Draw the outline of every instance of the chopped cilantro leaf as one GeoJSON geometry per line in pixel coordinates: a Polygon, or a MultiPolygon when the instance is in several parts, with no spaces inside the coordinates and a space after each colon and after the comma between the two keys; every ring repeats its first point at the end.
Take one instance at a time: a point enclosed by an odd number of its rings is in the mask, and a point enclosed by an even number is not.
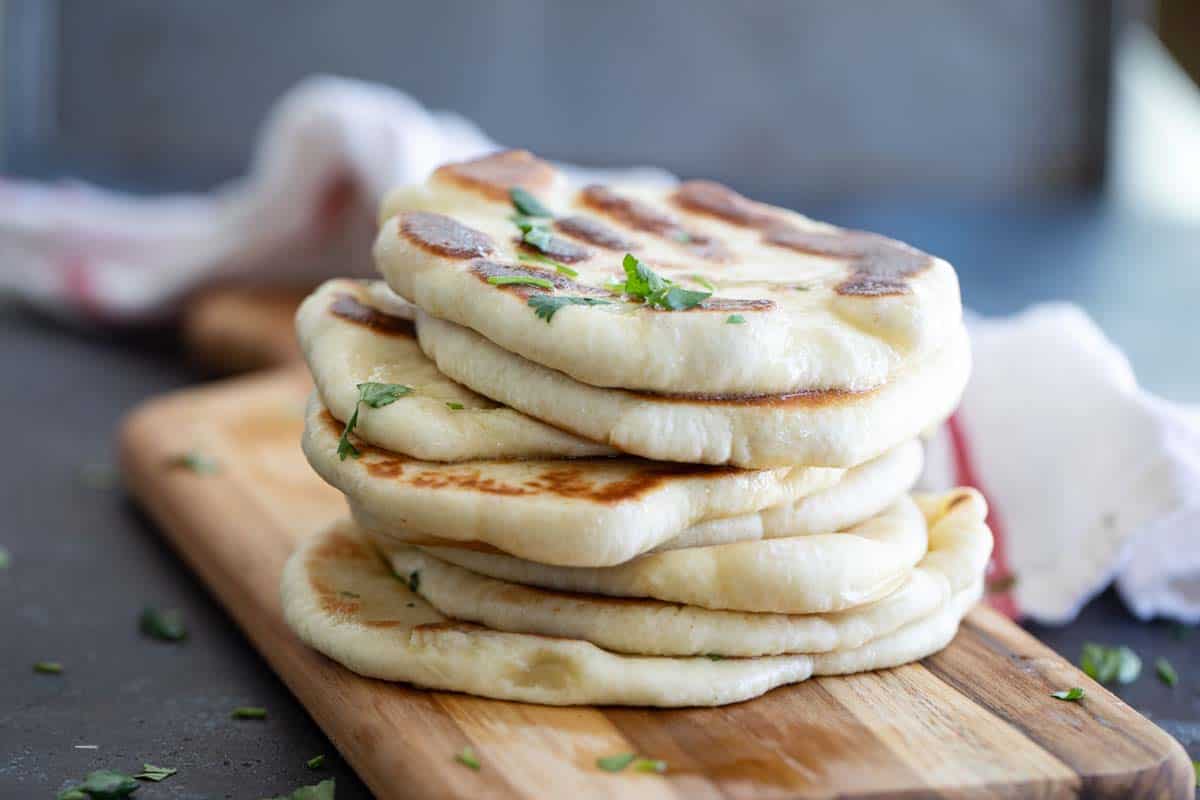
{"type": "Polygon", "coordinates": [[[712,661],[717,661],[722,660],[725,658],[723,655],[716,653],[708,653],[704,655],[708,659],[712,661]]]}
{"type": "Polygon", "coordinates": [[[135,778],[147,780],[154,782],[160,782],[173,775],[179,771],[175,768],[170,768],[152,765],[148,763],[144,763],[141,772],[134,776],[135,778]]]}
{"type": "Polygon", "coordinates": [[[390,404],[401,397],[412,393],[412,387],[406,385],[374,382],[366,382],[355,385],[360,394],[354,410],[346,424],[338,442],[337,449],[338,460],[344,460],[348,456],[358,458],[361,452],[349,441],[349,436],[357,426],[360,407],[363,402],[373,408],[379,408],[390,404]]]}
{"type": "Polygon", "coordinates": [[[812,287],[806,284],[798,284],[791,287],[795,290],[805,292],[810,291],[812,287]]]}
{"type": "Polygon", "coordinates": [[[539,294],[530,297],[527,301],[527,305],[533,308],[537,317],[543,319],[549,324],[555,313],[562,308],[569,305],[593,306],[600,305],[612,305],[612,301],[580,296],[559,296],[543,294],[539,294]]]}
{"type": "Polygon", "coordinates": [[[1067,701],[1078,701],[1084,697],[1084,690],[1080,687],[1072,687],[1072,688],[1051,693],[1051,696],[1057,699],[1067,701]]]}
{"type": "Polygon", "coordinates": [[[33,664],[33,669],[36,673],[43,674],[61,674],[63,671],[62,663],[50,661],[40,661],[33,664]]]}
{"type": "Polygon", "coordinates": [[[531,193],[521,187],[512,187],[509,191],[510,198],[514,207],[519,214],[531,217],[552,217],[553,213],[531,193]]]}
{"type": "Polygon", "coordinates": [[[1163,683],[1171,687],[1177,686],[1178,680],[1178,675],[1172,664],[1167,659],[1159,657],[1155,662],[1155,667],[1157,675],[1163,683]]]}
{"type": "Polygon", "coordinates": [[[267,710],[262,707],[237,707],[231,713],[231,718],[241,720],[262,720],[267,718],[267,710]]]}
{"type": "Polygon", "coordinates": [[[619,772],[625,769],[636,758],[636,754],[629,752],[598,758],[595,763],[599,768],[608,772],[619,772]]]}
{"type": "Polygon", "coordinates": [[[519,275],[496,275],[488,278],[487,282],[492,285],[526,285],[533,286],[550,290],[554,288],[552,282],[548,279],[531,276],[519,275]]]}
{"type": "Polygon", "coordinates": [[[319,769],[325,766],[326,757],[323,753],[310,759],[306,762],[306,766],[310,769],[319,769]]]}
{"type": "Polygon", "coordinates": [[[571,278],[575,278],[579,275],[578,271],[564,264],[539,253],[517,253],[518,260],[533,262],[551,266],[559,273],[571,278]]]}
{"type": "Polygon", "coordinates": [[[1136,680],[1140,673],[1142,664],[1140,659],[1134,651],[1124,646],[1107,646],[1094,643],[1086,643],[1083,649],[1080,661],[1080,666],[1086,674],[1101,683],[1110,683],[1115,681],[1121,684],[1127,684],[1136,680]]]}
{"type": "Polygon", "coordinates": [[[545,251],[549,249],[551,245],[552,235],[548,228],[538,226],[533,226],[523,233],[522,240],[523,242],[540,250],[545,251]]]}
{"type": "Polygon", "coordinates": [[[168,462],[168,466],[178,468],[185,468],[197,474],[214,474],[220,471],[220,465],[213,459],[195,450],[192,450],[172,457],[168,462]]]}
{"type": "Polygon", "coordinates": [[[86,798],[90,800],[114,800],[128,796],[139,788],[139,784],[130,776],[110,770],[97,770],[88,774],[80,785],[68,789],[58,795],[58,800],[77,800],[77,798],[86,798]]]}
{"type": "Polygon", "coordinates": [[[77,787],[71,787],[61,792],[56,796],[56,800],[89,800],[89,796],[77,787]]]}
{"type": "Polygon", "coordinates": [[[646,264],[628,252],[624,257],[622,264],[626,279],[620,290],[625,294],[640,300],[653,307],[668,310],[685,310],[696,306],[711,296],[712,292],[701,292],[682,288],[651,270],[646,264]]]}
{"type": "Polygon", "coordinates": [[[286,795],[281,795],[274,798],[267,798],[263,800],[335,800],[335,780],[331,778],[314,785],[301,787],[286,795]]]}
{"type": "Polygon", "coordinates": [[[654,773],[661,774],[666,772],[668,767],[667,762],[663,760],[656,759],[638,758],[633,763],[632,767],[634,771],[648,773],[654,773]]]}
{"type": "Polygon", "coordinates": [[[726,324],[742,324],[746,322],[745,318],[742,315],[736,314],[729,316],[726,320],[726,324]]]}
{"type": "Polygon", "coordinates": [[[709,280],[702,275],[697,274],[689,276],[690,279],[699,284],[710,291],[715,291],[715,285],[709,280]]]}
{"type": "Polygon", "coordinates": [[[11,563],[11,556],[8,550],[0,545],[0,569],[7,569],[11,563]]]}
{"type": "Polygon", "coordinates": [[[447,401],[445,404],[449,409],[454,410],[463,410],[465,406],[461,403],[451,401],[447,401]]]}
{"type": "Polygon", "coordinates": [[[475,771],[479,771],[482,766],[474,750],[469,746],[465,746],[455,757],[455,761],[475,771]]]}
{"type": "Polygon", "coordinates": [[[139,627],[142,633],[153,638],[165,641],[179,641],[187,638],[187,631],[180,612],[174,609],[162,611],[152,607],[146,607],[143,611],[139,620],[139,627]]]}

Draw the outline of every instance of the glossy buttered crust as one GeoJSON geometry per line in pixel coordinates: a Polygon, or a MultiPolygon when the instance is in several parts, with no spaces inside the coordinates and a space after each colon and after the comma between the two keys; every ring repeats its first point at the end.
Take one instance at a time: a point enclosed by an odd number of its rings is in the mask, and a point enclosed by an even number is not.
{"type": "Polygon", "coordinates": [[[628,185],[574,187],[545,162],[519,150],[441,168],[425,184],[396,190],[383,204],[375,252],[377,265],[391,287],[433,316],[471,328],[502,348],[590,385],[665,393],[740,396],[836,390],[863,391],[885,384],[892,376],[944,346],[962,321],[957,277],[948,263],[887,238],[828,226],[786,210],[754,202],[710,181],[691,181],[669,188],[628,185]],[[664,311],[611,293],[609,283],[625,278],[620,264],[627,251],[684,288],[716,287],[712,297],[688,311],[664,311]],[[552,237],[540,252],[522,243],[508,192],[514,185],[531,191],[553,214],[552,237]],[[602,305],[562,307],[548,322],[534,314],[527,300],[545,289],[519,285],[494,286],[488,279],[511,275],[546,279],[554,285],[550,293],[609,301],[602,305]],[[519,256],[548,254],[577,275],[519,256]]]}

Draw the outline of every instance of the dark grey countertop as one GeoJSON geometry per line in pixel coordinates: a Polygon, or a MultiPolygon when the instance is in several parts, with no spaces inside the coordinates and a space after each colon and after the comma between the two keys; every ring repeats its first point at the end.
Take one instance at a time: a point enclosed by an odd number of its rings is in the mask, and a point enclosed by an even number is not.
{"type": "MultiPolygon", "coordinates": [[[[176,777],[141,788],[138,798],[256,798],[272,796],[325,777],[337,777],[339,800],[370,797],[318,728],[119,487],[99,488],[86,466],[113,464],[112,434],[121,416],[143,399],[197,381],[169,328],[117,334],[70,330],[11,306],[0,309],[0,411],[10,423],[5,459],[0,469],[0,542],[12,555],[0,578],[0,798],[47,798],[95,767],[135,769],[144,761],[179,768],[176,777]],[[182,644],[159,643],[140,636],[136,620],[144,604],[182,609],[192,635],[182,644]],[[266,721],[231,721],[229,711],[238,705],[260,705],[270,710],[266,721]],[[34,674],[30,665],[39,660],[61,661],[66,670],[59,676],[34,674]],[[310,772],[304,761],[324,752],[329,768],[310,772]]],[[[896,210],[881,204],[878,208],[830,209],[826,217],[903,236],[952,260],[960,267],[967,303],[990,314],[1012,311],[1035,299],[1063,298],[1081,301],[1129,353],[1144,382],[1175,399],[1200,403],[1200,317],[1193,309],[1200,294],[1200,230],[1115,218],[1089,207],[896,210]]],[[[1200,758],[1200,631],[1179,639],[1168,624],[1136,622],[1110,591],[1093,601],[1074,624],[1058,629],[1030,626],[1034,633],[1073,661],[1085,641],[1128,644],[1147,663],[1141,678],[1118,693],[1182,741],[1194,758],[1200,758]],[[1152,660],[1170,658],[1182,679],[1172,690],[1154,678],[1152,660]]]]}

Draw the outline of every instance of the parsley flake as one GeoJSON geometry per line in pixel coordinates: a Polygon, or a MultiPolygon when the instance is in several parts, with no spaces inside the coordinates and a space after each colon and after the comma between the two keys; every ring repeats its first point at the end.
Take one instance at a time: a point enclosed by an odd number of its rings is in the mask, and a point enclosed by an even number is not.
{"type": "Polygon", "coordinates": [[[7,569],[11,563],[11,556],[8,550],[0,545],[0,569],[7,569]]]}
{"type": "Polygon", "coordinates": [[[363,402],[373,408],[379,408],[390,404],[401,397],[412,393],[412,387],[406,385],[374,382],[364,382],[356,385],[359,395],[354,411],[345,426],[337,445],[337,456],[344,461],[347,456],[358,458],[361,452],[349,441],[349,434],[357,427],[359,411],[363,402]]]}
{"type": "Polygon", "coordinates": [[[267,710],[262,707],[238,707],[233,710],[230,715],[232,719],[245,720],[263,720],[267,718],[267,710]]]}
{"type": "Polygon", "coordinates": [[[1077,701],[1083,698],[1085,695],[1083,688],[1079,687],[1073,687],[1069,689],[1052,692],[1051,696],[1057,699],[1065,701],[1077,701]]]}
{"type": "Polygon", "coordinates": [[[133,777],[139,779],[148,780],[154,782],[160,782],[173,775],[179,771],[175,768],[170,768],[153,765],[148,763],[144,763],[141,772],[133,777]]]}
{"type": "Polygon", "coordinates": [[[444,404],[451,410],[463,410],[465,406],[461,403],[448,401],[444,404]]]}
{"type": "Polygon", "coordinates": [[[578,271],[560,262],[539,253],[522,253],[517,253],[517,258],[522,261],[532,262],[552,266],[558,273],[571,278],[575,278],[579,275],[578,271]]]}
{"type": "Polygon", "coordinates": [[[714,292],[716,288],[712,282],[702,275],[698,274],[695,274],[688,276],[691,280],[707,289],[714,292]]]}
{"type": "Polygon", "coordinates": [[[739,314],[735,314],[729,316],[726,320],[726,324],[742,324],[746,322],[745,318],[739,314]]]}
{"type": "Polygon", "coordinates": [[[61,674],[64,668],[60,662],[48,661],[41,661],[34,663],[33,668],[34,672],[41,674],[61,674]]]}
{"type": "Polygon", "coordinates": [[[516,211],[521,215],[531,217],[552,217],[553,213],[530,192],[520,187],[512,187],[509,191],[509,196],[516,211]]]}
{"type": "Polygon", "coordinates": [[[1167,659],[1159,657],[1155,662],[1155,669],[1158,676],[1162,682],[1168,686],[1173,687],[1177,685],[1178,681],[1178,675],[1172,664],[1167,659]]]}
{"type": "Polygon", "coordinates": [[[472,747],[466,745],[459,753],[455,755],[455,761],[475,771],[481,770],[481,764],[475,752],[472,747]]]}
{"type": "Polygon", "coordinates": [[[56,800],[89,800],[88,795],[78,788],[72,787],[61,792],[56,796],[56,800]]]}
{"type": "Polygon", "coordinates": [[[662,774],[667,771],[668,765],[666,761],[658,759],[637,758],[633,763],[632,769],[637,772],[662,774]]]}
{"type": "Polygon", "coordinates": [[[550,280],[533,276],[519,275],[494,275],[487,278],[487,283],[494,285],[525,285],[537,287],[550,290],[554,288],[553,284],[550,280]]]}
{"type": "Polygon", "coordinates": [[[174,456],[167,461],[169,467],[186,469],[196,474],[205,475],[214,474],[220,471],[220,466],[218,462],[198,451],[192,450],[174,456]]]}
{"type": "Polygon", "coordinates": [[[98,770],[90,773],[86,776],[82,784],[69,788],[58,795],[56,800],[116,800],[130,795],[139,788],[138,782],[131,777],[112,770],[98,770]]]}
{"type": "Polygon", "coordinates": [[[573,296],[560,296],[540,294],[529,297],[526,304],[533,309],[537,317],[543,319],[549,324],[557,311],[569,305],[591,306],[602,305],[613,305],[612,301],[589,297],[573,296]]]}
{"type": "Polygon", "coordinates": [[[1200,760],[1193,760],[1193,767],[1195,772],[1196,780],[1196,786],[1200,789],[1200,760]]]}
{"type": "Polygon", "coordinates": [[[685,289],[677,285],[653,271],[643,262],[627,252],[622,263],[626,279],[620,290],[625,294],[642,301],[647,305],[666,310],[685,310],[695,307],[712,295],[712,292],[704,292],[685,289]]]}
{"type": "Polygon", "coordinates": [[[335,800],[335,780],[331,778],[314,785],[301,787],[286,795],[281,795],[274,798],[267,798],[263,800],[335,800]]]}
{"type": "Polygon", "coordinates": [[[1123,646],[1107,646],[1094,643],[1086,643],[1083,648],[1080,661],[1080,666],[1086,674],[1101,683],[1106,684],[1115,681],[1121,684],[1127,684],[1136,680],[1140,673],[1142,665],[1141,659],[1130,648],[1123,646]]]}
{"type": "Polygon", "coordinates": [[[175,609],[161,611],[152,607],[147,607],[143,611],[139,621],[139,628],[143,634],[159,640],[175,642],[185,639],[188,635],[180,612],[175,609]]]}
{"type": "Polygon", "coordinates": [[[324,754],[320,754],[306,761],[306,766],[310,769],[319,769],[325,767],[326,757],[324,754]]]}
{"type": "Polygon", "coordinates": [[[717,653],[708,653],[704,655],[708,659],[712,661],[717,661],[724,660],[725,656],[717,653]]]}
{"type": "Polygon", "coordinates": [[[636,758],[636,754],[629,752],[603,757],[597,758],[596,763],[597,767],[605,771],[614,773],[623,771],[636,758]]]}

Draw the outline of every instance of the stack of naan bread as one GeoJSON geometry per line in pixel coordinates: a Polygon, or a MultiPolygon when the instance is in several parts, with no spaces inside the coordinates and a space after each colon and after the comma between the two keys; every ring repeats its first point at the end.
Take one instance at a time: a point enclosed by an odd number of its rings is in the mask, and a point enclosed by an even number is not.
{"type": "Polygon", "coordinates": [[[979,595],[992,544],[981,497],[969,488],[931,496],[909,493],[922,467],[921,435],[953,411],[969,374],[969,355],[956,276],[948,263],[884,237],[831,227],[700,180],[673,187],[568,186],[555,168],[515,150],[439,169],[424,185],[400,189],[384,202],[375,253],[384,282],[329,281],[305,301],[297,316],[298,333],[317,388],[309,405],[303,449],[314,470],[347,496],[352,518],[304,543],[286,567],[282,589],[288,623],[312,646],[364,675],[494,697],[552,704],[714,705],[744,700],[791,681],[900,665],[944,648],[979,595]]]}

